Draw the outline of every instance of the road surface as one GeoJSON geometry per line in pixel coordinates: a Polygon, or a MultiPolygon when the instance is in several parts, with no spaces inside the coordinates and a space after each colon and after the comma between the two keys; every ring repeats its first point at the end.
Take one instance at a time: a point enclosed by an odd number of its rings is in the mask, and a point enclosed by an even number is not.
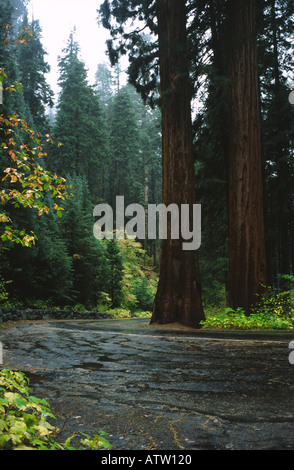
{"type": "Polygon", "coordinates": [[[294,339],[294,333],[219,332],[150,326],[144,319],[114,321],[106,320],[86,321],[46,321],[20,325],[0,331],[0,338],[3,348],[3,367],[24,371],[30,379],[31,395],[46,398],[58,419],[56,423],[61,429],[60,441],[78,430],[92,435],[102,429],[108,433],[108,439],[116,450],[231,450],[294,449],[294,367],[289,360],[289,342],[294,339]]]}

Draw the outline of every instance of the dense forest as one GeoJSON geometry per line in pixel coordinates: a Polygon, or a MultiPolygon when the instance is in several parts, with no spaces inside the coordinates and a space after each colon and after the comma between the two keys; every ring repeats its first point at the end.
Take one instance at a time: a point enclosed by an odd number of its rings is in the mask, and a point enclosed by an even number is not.
{"type": "MultiPolygon", "coordinates": [[[[142,245],[128,240],[122,241],[100,242],[93,237],[93,207],[104,200],[113,205],[116,195],[123,194],[127,203],[160,202],[161,184],[160,112],[144,105],[141,99],[132,86],[119,87],[119,69],[113,72],[104,64],[97,64],[96,83],[94,87],[88,84],[86,66],[79,57],[79,48],[73,32],[59,58],[59,76],[60,93],[57,99],[57,106],[53,108],[53,94],[46,82],[46,74],[49,69],[38,20],[29,21],[24,2],[1,2],[1,36],[3,46],[7,37],[7,45],[1,48],[1,66],[5,71],[5,83],[21,83],[21,91],[4,91],[3,114],[9,116],[17,113],[40,138],[39,146],[44,145],[40,161],[43,169],[66,178],[66,195],[57,214],[53,209],[54,203],[51,194],[42,194],[44,204],[51,210],[42,216],[42,210],[30,211],[14,200],[4,206],[5,213],[13,222],[13,229],[34,234],[35,240],[28,249],[21,244],[1,239],[1,276],[4,281],[13,281],[5,286],[10,298],[16,303],[27,305],[65,306],[79,304],[81,308],[96,308],[99,303],[114,307],[122,306],[131,309],[151,310],[157,280],[156,267],[158,263],[159,247],[155,240],[142,245]]],[[[3,144],[1,152],[1,168],[5,169],[10,164],[3,144]]],[[[2,129],[3,143],[11,135],[2,129]]],[[[0,183],[10,187],[12,181],[0,183]]],[[[21,134],[16,145],[23,142],[21,134]]]]}
{"type": "Polygon", "coordinates": [[[89,85],[86,69],[73,31],[59,57],[59,94],[55,99],[45,77],[49,70],[39,20],[29,19],[26,0],[0,0],[0,80],[3,86],[3,103],[0,107],[1,123],[0,252],[1,300],[19,305],[76,306],[93,309],[103,306],[117,308],[163,311],[172,304],[173,314],[154,317],[162,322],[179,319],[178,311],[187,309],[187,324],[192,324],[187,308],[198,309],[198,319],[203,318],[202,306],[217,305],[248,309],[265,285],[285,290],[294,268],[293,165],[294,110],[288,99],[294,67],[291,36],[294,28],[294,6],[290,0],[212,0],[104,1],[97,9],[97,21],[111,32],[112,40],[108,42],[109,64],[97,64],[96,84],[89,85]],[[202,245],[197,253],[179,252],[178,245],[157,240],[96,240],[93,234],[93,207],[104,202],[114,207],[117,195],[124,195],[126,204],[137,203],[146,207],[150,204],[196,202],[202,206],[202,245]],[[128,84],[121,87],[119,58],[128,55],[128,84]],[[170,151],[171,146],[179,149],[183,140],[185,147],[182,155],[170,151]],[[190,189],[196,196],[189,200],[190,189]]]}

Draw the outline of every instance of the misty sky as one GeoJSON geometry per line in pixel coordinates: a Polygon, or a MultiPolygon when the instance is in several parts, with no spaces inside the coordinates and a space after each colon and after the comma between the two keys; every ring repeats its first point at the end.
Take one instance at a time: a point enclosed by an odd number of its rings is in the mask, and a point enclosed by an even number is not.
{"type": "Polygon", "coordinates": [[[66,44],[72,29],[76,26],[76,39],[80,46],[81,50],[81,57],[85,63],[88,70],[89,82],[92,84],[98,64],[104,62],[108,63],[108,59],[105,54],[106,47],[105,42],[109,35],[107,30],[97,24],[97,10],[102,2],[102,0],[31,0],[29,7],[29,20],[31,20],[32,10],[35,19],[39,19],[43,34],[42,44],[47,52],[46,60],[50,63],[52,71],[48,77],[48,81],[55,92],[58,92],[57,83],[58,73],[57,62],[57,58],[61,53],[66,44]]]}

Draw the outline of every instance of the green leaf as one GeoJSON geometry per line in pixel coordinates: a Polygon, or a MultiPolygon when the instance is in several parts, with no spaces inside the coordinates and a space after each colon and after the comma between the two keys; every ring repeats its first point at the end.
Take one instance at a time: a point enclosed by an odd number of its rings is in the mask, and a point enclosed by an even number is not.
{"type": "Polygon", "coordinates": [[[1,435],[0,433],[0,449],[2,449],[5,445],[7,443],[10,441],[10,436],[7,434],[3,434],[1,435]]]}
{"type": "Polygon", "coordinates": [[[8,426],[6,422],[4,420],[0,419],[0,431],[7,430],[8,430],[8,426]]]}
{"type": "Polygon", "coordinates": [[[69,445],[71,441],[75,436],[76,435],[73,435],[69,437],[65,442],[64,447],[69,449],[70,451],[69,445]]]}
{"type": "Polygon", "coordinates": [[[15,398],[14,402],[17,407],[20,408],[21,408],[27,405],[27,403],[22,399],[18,397],[16,398],[15,398]]]}

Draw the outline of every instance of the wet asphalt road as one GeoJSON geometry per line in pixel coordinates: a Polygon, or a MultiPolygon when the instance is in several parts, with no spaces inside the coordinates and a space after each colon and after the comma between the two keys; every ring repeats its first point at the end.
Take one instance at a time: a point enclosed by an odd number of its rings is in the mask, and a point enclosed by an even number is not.
{"type": "Polygon", "coordinates": [[[47,400],[58,419],[55,423],[63,430],[58,439],[63,440],[74,432],[80,431],[92,434],[103,428],[108,434],[108,438],[116,450],[237,450],[294,449],[294,366],[289,363],[289,342],[294,339],[294,332],[273,334],[212,332],[185,329],[181,330],[150,326],[147,321],[139,319],[115,321],[104,320],[88,321],[50,321],[21,325],[0,332],[0,340],[3,345],[3,368],[7,367],[25,372],[30,379],[31,394],[47,400]]]}

